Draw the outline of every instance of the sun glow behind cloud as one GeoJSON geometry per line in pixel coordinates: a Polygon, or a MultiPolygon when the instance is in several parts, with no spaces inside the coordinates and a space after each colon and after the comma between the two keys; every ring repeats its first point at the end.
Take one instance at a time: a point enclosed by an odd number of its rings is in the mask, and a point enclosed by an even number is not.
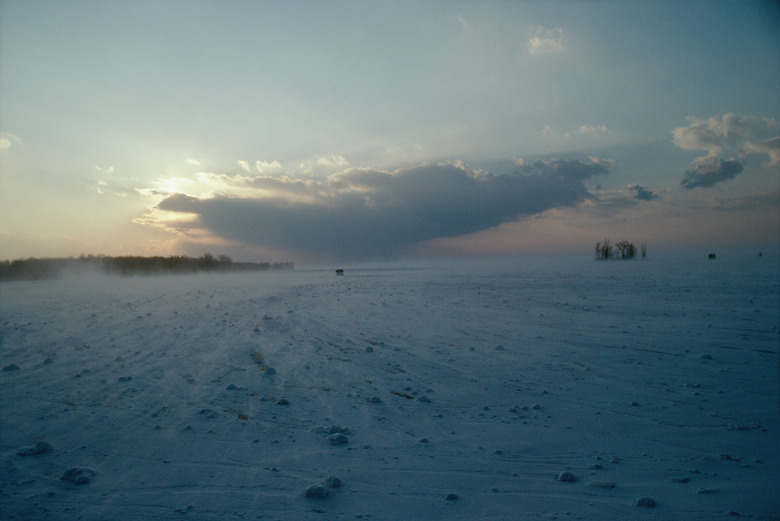
{"type": "Polygon", "coordinates": [[[564,160],[525,162],[517,161],[513,174],[499,175],[471,168],[459,161],[450,164],[426,165],[393,171],[353,168],[329,176],[323,180],[292,178],[198,173],[198,179],[212,189],[205,195],[190,195],[185,192],[166,192],[156,189],[149,191],[156,203],[140,223],[160,226],[184,234],[212,235],[234,241],[336,259],[369,259],[394,257],[414,249],[418,243],[440,237],[455,237],[489,229],[526,215],[534,215],[551,208],[575,205],[591,196],[583,183],[594,176],[606,174],[614,164],[613,160],[594,158],[588,162],[564,160]],[[187,219],[177,220],[167,214],[185,214],[187,219]]]}

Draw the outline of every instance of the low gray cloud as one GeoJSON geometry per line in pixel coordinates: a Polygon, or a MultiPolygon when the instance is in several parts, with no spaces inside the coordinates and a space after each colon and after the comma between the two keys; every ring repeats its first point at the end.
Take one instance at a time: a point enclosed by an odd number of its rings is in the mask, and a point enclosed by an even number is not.
{"type": "Polygon", "coordinates": [[[636,184],[632,184],[627,187],[634,195],[634,198],[639,200],[648,201],[660,198],[660,196],[655,193],[651,190],[636,184]]]}
{"type": "Polygon", "coordinates": [[[734,178],[738,174],[742,172],[744,168],[744,163],[736,159],[724,160],[716,157],[706,156],[694,160],[694,169],[685,172],[681,184],[685,189],[690,190],[699,187],[710,187],[719,182],[734,178]]]}
{"type": "Polygon", "coordinates": [[[267,178],[258,179],[257,184],[276,189],[273,196],[252,198],[221,196],[198,198],[180,194],[170,195],[157,205],[160,210],[191,213],[198,216],[197,223],[219,237],[270,248],[278,248],[331,258],[355,260],[396,256],[429,239],[458,236],[486,229],[552,208],[575,205],[591,196],[583,182],[591,177],[607,173],[613,162],[592,158],[588,163],[577,160],[538,161],[534,163],[518,161],[514,172],[502,175],[473,170],[461,164],[427,165],[391,172],[368,169],[351,169],[323,180],[302,182],[286,178],[274,181],[267,178]]]}
{"type": "Polygon", "coordinates": [[[768,210],[775,211],[780,201],[780,192],[775,191],[769,193],[757,195],[745,195],[733,198],[719,199],[714,199],[712,208],[723,211],[733,211],[738,212],[751,211],[751,212],[768,210]]]}

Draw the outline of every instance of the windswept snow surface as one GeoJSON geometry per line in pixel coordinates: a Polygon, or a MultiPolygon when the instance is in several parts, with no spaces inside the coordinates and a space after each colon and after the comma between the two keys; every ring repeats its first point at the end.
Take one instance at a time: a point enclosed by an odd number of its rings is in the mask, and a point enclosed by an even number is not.
{"type": "Polygon", "coordinates": [[[778,283],[776,258],[659,259],[625,262],[539,260],[412,266],[346,268],[343,278],[328,270],[134,278],[95,276],[51,281],[3,283],[0,287],[0,517],[5,519],[104,520],[219,519],[376,520],[526,519],[647,520],[778,519],[780,467],[778,425],[778,283]]]}

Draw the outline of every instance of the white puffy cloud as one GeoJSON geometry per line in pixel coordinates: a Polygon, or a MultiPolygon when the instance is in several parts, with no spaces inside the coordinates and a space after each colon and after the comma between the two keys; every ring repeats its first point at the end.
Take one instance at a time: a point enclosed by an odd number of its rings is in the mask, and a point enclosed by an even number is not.
{"type": "Polygon", "coordinates": [[[529,54],[540,54],[557,53],[565,51],[565,48],[562,28],[554,29],[546,29],[541,26],[537,26],[533,34],[529,39],[527,45],[529,54]]]}
{"type": "Polygon", "coordinates": [[[328,166],[339,167],[343,167],[349,165],[349,163],[342,155],[332,154],[330,156],[319,158],[317,161],[318,164],[328,166]]]}
{"type": "Polygon", "coordinates": [[[308,175],[325,175],[334,173],[341,170],[350,165],[349,161],[344,156],[337,154],[332,154],[328,156],[318,158],[314,160],[307,160],[300,163],[299,168],[302,172],[308,175]]]}
{"type": "Polygon", "coordinates": [[[585,135],[598,135],[608,133],[607,127],[603,124],[597,126],[585,124],[582,124],[576,131],[577,133],[585,135]]]}
{"type": "Polygon", "coordinates": [[[255,161],[255,168],[259,173],[263,173],[277,171],[281,170],[283,167],[281,163],[276,160],[268,161],[260,160],[255,161]]]}
{"type": "Polygon", "coordinates": [[[769,160],[764,166],[768,168],[780,167],[780,136],[773,136],[777,131],[778,123],[773,119],[731,113],[718,117],[711,117],[705,120],[689,117],[690,125],[673,129],[672,133],[675,145],[682,149],[693,150],[706,150],[708,155],[697,158],[693,161],[693,169],[686,171],[681,184],[686,190],[698,187],[710,187],[722,181],[731,179],[743,171],[747,157],[752,154],[767,155],[769,160]],[[732,155],[728,160],[718,157],[725,153],[732,155]]]}
{"type": "Polygon", "coordinates": [[[11,133],[5,132],[0,132],[0,150],[9,149],[15,144],[19,144],[21,142],[20,138],[11,133]]]}
{"type": "Polygon", "coordinates": [[[711,117],[705,120],[694,118],[688,118],[691,123],[687,126],[675,128],[672,132],[675,145],[681,148],[691,150],[706,150],[710,156],[719,156],[725,148],[732,149],[739,155],[749,151],[746,145],[756,139],[763,139],[775,131],[778,124],[773,118],[763,118],[730,113],[719,117],[711,117]]]}

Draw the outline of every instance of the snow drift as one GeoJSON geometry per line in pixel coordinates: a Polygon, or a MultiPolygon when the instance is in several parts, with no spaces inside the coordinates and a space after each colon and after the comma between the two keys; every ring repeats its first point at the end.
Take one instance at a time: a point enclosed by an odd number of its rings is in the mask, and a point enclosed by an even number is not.
{"type": "Polygon", "coordinates": [[[622,263],[517,261],[500,265],[456,264],[398,269],[346,268],[343,278],[328,270],[125,278],[97,277],[3,284],[0,288],[0,509],[7,519],[209,519],[645,519],[652,511],[667,519],[710,520],[742,516],[774,520],[778,510],[778,282],[775,261],[755,258],[738,262],[666,259],[622,263]]]}

